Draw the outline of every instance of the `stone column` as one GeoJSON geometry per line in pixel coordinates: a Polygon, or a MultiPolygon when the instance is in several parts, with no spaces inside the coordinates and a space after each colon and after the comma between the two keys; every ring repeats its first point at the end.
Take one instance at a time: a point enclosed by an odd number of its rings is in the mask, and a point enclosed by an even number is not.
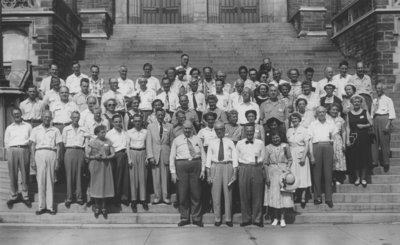
{"type": "Polygon", "coordinates": [[[133,24],[139,24],[141,21],[141,1],[139,0],[127,0],[129,1],[128,6],[128,23],[133,24]]]}
{"type": "Polygon", "coordinates": [[[220,1],[218,0],[209,0],[208,3],[208,23],[219,23],[219,7],[220,1]]]}
{"type": "Polygon", "coordinates": [[[287,0],[260,0],[260,6],[259,4],[260,12],[260,22],[287,22],[287,0]]]}
{"type": "Polygon", "coordinates": [[[128,23],[128,0],[115,0],[115,23],[118,24],[124,24],[128,23]]]}

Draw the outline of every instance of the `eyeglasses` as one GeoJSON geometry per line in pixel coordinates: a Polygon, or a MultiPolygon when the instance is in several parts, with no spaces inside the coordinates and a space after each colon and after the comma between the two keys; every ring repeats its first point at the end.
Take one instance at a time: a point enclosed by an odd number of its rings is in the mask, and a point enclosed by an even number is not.
{"type": "Polygon", "coordinates": [[[115,106],[117,105],[115,104],[108,104],[108,107],[115,106]]]}

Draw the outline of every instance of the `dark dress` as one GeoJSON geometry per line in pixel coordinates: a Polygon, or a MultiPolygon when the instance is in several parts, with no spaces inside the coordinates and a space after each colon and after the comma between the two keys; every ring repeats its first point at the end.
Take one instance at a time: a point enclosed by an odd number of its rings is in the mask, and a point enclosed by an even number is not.
{"type": "Polygon", "coordinates": [[[361,129],[357,127],[357,124],[368,124],[369,122],[367,118],[367,114],[366,110],[362,110],[362,112],[358,115],[354,115],[350,110],[348,114],[350,130],[350,142],[353,144],[348,147],[347,152],[347,169],[352,171],[361,169],[369,167],[372,161],[371,150],[371,145],[369,133],[369,128],[363,128],[361,129]]]}

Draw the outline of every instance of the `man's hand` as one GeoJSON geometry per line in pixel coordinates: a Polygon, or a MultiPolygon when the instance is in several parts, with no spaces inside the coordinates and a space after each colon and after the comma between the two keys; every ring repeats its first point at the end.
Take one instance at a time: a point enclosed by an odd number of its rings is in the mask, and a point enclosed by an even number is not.
{"type": "Polygon", "coordinates": [[[33,170],[37,171],[37,168],[36,163],[33,159],[31,162],[31,166],[33,170]]]}
{"type": "Polygon", "coordinates": [[[212,178],[209,176],[208,175],[207,182],[210,184],[214,183],[213,182],[212,178]]]}
{"type": "Polygon", "coordinates": [[[204,180],[205,178],[205,172],[203,171],[201,171],[200,177],[199,175],[200,180],[204,180]]]}
{"type": "Polygon", "coordinates": [[[315,160],[314,156],[311,156],[310,161],[312,165],[315,165],[315,160]]]}
{"type": "Polygon", "coordinates": [[[268,187],[270,187],[270,179],[268,178],[266,178],[265,182],[268,187]]]}
{"type": "Polygon", "coordinates": [[[176,184],[179,180],[179,179],[176,173],[172,173],[171,175],[171,179],[174,184],[176,184]]]}
{"type": "Polygon", "coordinates": [[[302,158],[299,162],[300,166],[304,166],[305,164],[306,159],[304,158],[302,158]]]}
{"type": "Polygon", "coordinates": [[[128,162],[130,168],[132,169],[133,165],[133,163],[130,159],[128,162]]]}
{"type": "Polygon", "coordinates": [[[154,158],[149,158],[149,164],[154,166],[158,165],[157,164],[154,158]]]}
{"type": "Polygon", "coordinates": [[[389,123],[388,126],[387,124],[383,130],[384,133],[386,134],[390,133],[391,129],[391,125],[389,123]]]}

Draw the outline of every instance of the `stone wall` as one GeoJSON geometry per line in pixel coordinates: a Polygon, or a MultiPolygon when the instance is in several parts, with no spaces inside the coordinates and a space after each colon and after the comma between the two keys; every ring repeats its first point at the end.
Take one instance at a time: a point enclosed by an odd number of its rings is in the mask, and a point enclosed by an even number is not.
{"type": "Polygon", "coordinates": [[[327,11],[326,10],[325,19],[326,23],[330,23],[330,21],[332,17],[336,11],[337,1],[339,0],[288,0],[288,7],[287,5],[288,11],[288,18],[289,20],[297,13],[301,6],[316,7],[325,7],[327,11]]]}
{"type": "Polygon", "coordinates": [[[106,9],[108,13],[112,18],[114,21],[114,4],[115,0],[76,0],[77,7],[77,11],[80,12],[80,10],[85,9],[97,9],[102,8],[106,9]]]}

